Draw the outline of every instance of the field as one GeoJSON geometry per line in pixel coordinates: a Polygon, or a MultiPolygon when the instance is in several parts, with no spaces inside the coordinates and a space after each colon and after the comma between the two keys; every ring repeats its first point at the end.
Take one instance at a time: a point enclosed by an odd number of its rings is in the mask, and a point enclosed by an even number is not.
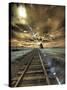
{"type": "MultiPolygon", "coordinates": [[[[53,77],[54,72],[56,75],[56,77],[58,84],[64,84],[65,82],[65,49],[63,48],[46,48],[44,49],[39,49],[42,53],[44,56],[43,62],[47,64],[48,64],[49,70],[48,76],[51,78],[52,77],[53,77]]],[[[20,61],[22,57],[23,60],[24,56],[28,57],[27,56],[29,53],[30,52],[35,49],[31,48],[12,48],[11,51],[11,75],[13,78],[16,72],[17,72],[18,66],[19,66],[21,61],[20,61]]],[[[36,48],[35,50],[37,50],[36,48]]]]}

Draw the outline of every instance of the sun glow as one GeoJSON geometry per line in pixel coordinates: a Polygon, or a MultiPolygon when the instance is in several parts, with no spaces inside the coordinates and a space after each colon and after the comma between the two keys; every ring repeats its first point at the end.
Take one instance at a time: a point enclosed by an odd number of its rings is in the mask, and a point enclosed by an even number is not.
{"type": "Polygon", "coordinates": [[[18,11],[18,16],[21,17],[26,18],[27,17],[26,10],[24,6],[19,6],[18,11]]]}

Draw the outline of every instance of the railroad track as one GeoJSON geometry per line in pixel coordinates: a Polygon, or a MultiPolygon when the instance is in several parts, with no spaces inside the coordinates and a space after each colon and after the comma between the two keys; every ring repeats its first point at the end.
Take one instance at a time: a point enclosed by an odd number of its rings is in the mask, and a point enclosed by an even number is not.
{"type": "Polygon", "coordinates": [[[35,49],[33,50],[26,55],[22,58],[21,58],[19,66],[17,71],[14,77],[11,77],[11,81],[10,85],[11,87],[15,87],[30,86],[44,85],[48,85],[52,84],[52,81],[56,81],[55,80],[54,76],[53,78],[50,78],[48,74],[48,70],[49,68],[47,64],[43,62],[43,56],[40,50],[39,49],[35,49]]]}

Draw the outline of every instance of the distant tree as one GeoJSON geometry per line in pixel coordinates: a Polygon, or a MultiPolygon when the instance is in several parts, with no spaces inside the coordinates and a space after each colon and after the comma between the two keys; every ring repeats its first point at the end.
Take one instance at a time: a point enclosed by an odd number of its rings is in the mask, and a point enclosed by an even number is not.
{"type": "Polygon", "coordinates": [[[43,48],[43,44],[41,42],[40,44],[40,48],[43,48]]]}

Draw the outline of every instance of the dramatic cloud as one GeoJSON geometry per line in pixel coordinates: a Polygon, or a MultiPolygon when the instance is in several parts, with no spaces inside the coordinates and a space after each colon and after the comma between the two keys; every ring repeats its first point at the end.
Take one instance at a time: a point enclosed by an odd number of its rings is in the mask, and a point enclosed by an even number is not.
{"type": "Polygon", "coordinates": [[[10,42],[11,40],[11,45],[14,46],[18,46],[33,47],[39,47],[39,43],[41,43],[42,42],[44,47],[62,47],[66,46],[64,44],[65,39],[64,41],[65,37],[65,8],[64,6],[60,6],[46,5],[37,5],[31,4],[33,5],[27,4],[11,4],[11,38],[10,42]]]}

